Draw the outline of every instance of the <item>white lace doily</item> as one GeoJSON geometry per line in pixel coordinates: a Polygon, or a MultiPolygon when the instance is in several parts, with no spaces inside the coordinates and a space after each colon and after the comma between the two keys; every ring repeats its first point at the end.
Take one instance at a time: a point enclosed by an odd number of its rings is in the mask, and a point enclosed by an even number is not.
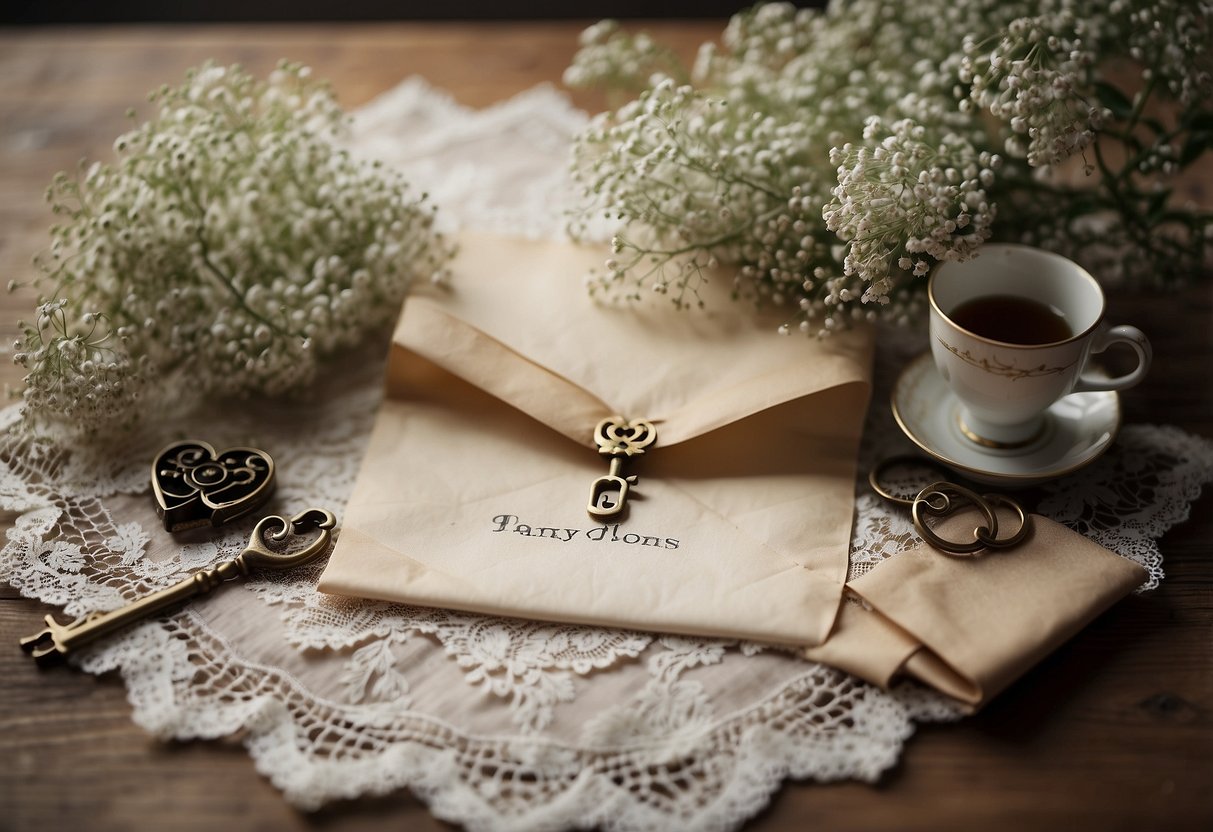
{"type": "MultiPolygon", "coordinates": [[[[838,671],[763,645],[530,622],[320,596],[314,589],[320,566],[229,585],[164,620],[144,623],[80,653],[76,663],[87,672],[121,671],[139,725],[164,738],[216,737],[240,731],[257,767],[297,806],[311,809],[331,800],[410,787],[441,817],[477,829],[728,829],[759,811],[784,778],[873,780],[895,762],[916,721],[956,718],[958,711],[943,697],[908,683],[887,693],[838,671]]],[[[280,488],[270,509],[290,513],[314,504],[340,511],[350,491],[379,398],[380,361],[356,356],[301,402],[244,405],[202,413],[105,458],[88,451],[35,443],[9,433],[0,442],[0,506],[20,514],[0,557],[6,579],[24,594],[64,608],[72,616],[117,605],[239,552],[252,523],[190,538],[184,546],[159,529],[147,491],[147,461],[166,440],[190,435],[220,446],[251,444],[268,449],[277,460],[280,488]]],[[[355,149],[399,166],[440,205],[449,223],[534,236],[558,235],[570,196],[564,174],[569,139],[586,121],[561,95],[543,86],[483,112],[464,109],[415,79],[372,102],[355,120],[355,149]]],[[[1112,451],[1088,470],[1048,488],[1040,510],[1150,568],[1150,588],[1163,576],[1155,539],[1181,519],[1213,470],[1213,443],[1171,427],[1127,426],[1112,451]]],[[[910,523],[860,488],[851,562],[853,576],[915,543],[910,523]]],[[[884,405],[893,373],[923,342],[905,332],[884,334],[861,471],[878,455],[906,449],[884,405]]]]}

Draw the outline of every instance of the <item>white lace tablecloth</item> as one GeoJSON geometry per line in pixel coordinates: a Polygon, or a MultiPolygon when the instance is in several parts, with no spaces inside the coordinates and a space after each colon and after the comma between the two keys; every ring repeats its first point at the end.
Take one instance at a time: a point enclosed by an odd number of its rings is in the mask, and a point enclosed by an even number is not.
{"type": "MultiPolygon", "coordinates": [[[[895,762],[916,721],[954,719],[960,713],[946,698],[908,683],[888,693],[838,671],[760,644],[548,624],[321,596],[315,590],[319,565],[231,585],[161,621],[146,622],[81,653],[75,662],[87,672],[121,671],[138,724],[162,738],[210,738],[240,732],[258,768],[299,808],[409,786],[441,817],[477,829],[728,829],[761,810],[784,778],[872,780],[895,762]]],[[[20,514],[0,557],[5,578],[24,594],[62,607],[72,616],[115,606],[239,552],[252,523],[174,540],[159,527],[148,492],[147,463],[166,440],[193,435],[221,447],[250,444],[268,449],[277,461],[280,487],[270,509],[290,513],[314,504],[340,511],[350,492],[379,398],[381,342],[368,357],[355,357],[301,402],[226,406],[153,431],[105,456],[4,434],[0,442],[0,507],[20,514]]],[[[557,236],[571,196],[564,174],[568,144],[586,118],[551,88],[538,88],[485,111],[465,110],[416,79],[386,94],[357,114],[354,149],[397,165],[434,197],[449,224],[534,236],[557,236]]],[[[1172,428],[1130,424],[1109,454],[1083,472],[1048,487],[1037,509],[1149,568],[1151,589],[1163,575],[1156,539],[1187,516],[1188,505],[1213,475],[1213,443],[1172,428]]],[[[916,542],[909,520],[857,486],[858,502],[850,563],[853,576],[916,542]]],[[[915,333],[885,332],[879,352],[875,401],[866,430],[861,471],[880,455],[907,450],[885,404],[893,374],[923,343],[915,333]]],[[[12,408],[2,414],[5,427],[17,418],[12,408]]]]}

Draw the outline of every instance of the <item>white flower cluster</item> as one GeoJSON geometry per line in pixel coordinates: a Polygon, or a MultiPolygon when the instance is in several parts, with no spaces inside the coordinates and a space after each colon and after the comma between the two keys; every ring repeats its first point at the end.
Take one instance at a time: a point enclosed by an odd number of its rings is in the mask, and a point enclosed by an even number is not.
{"type": "Polygon", "coordinates": [[[1085,43],[1080,33],[1087,27],[1067,11],[1013,20],[990,50],[969,39],[964,45],[966,53],[959,76],[961,82],[971,84],[970,100],[1010,126],[1011,134],[1005,141],[1006,154],[1025,159],[1033,167],[1055,165],[1090,145],[1098,128],[1111,113],[1088,103],[1082,95],[1090,86],[1087,76],[1096,59],[1095,51],[1085,43]]]}
{"type": "Polygon", "coordinates": [[[280,394],[311,380],[318,361],[359,342],[393,318],[412,279],[441,279],[451,247],[432,231],[433,211],[398,176],[353,160],[333,143],[344,117],[327,88],[311,80],[306,67],[283,62],[265,83],[234,67],[207,66],[189,73],[182,87],[160,89],[151,96],[158,113],[116,141],[117,165],[94,164],[77,179],[59,174],[47,194],[62,224],[52,227],[50,251],[38,260],[49,296],[17,345],[16,361],[26,369],[25,410],[31,422],[56,422],[91,433],[133,426],[146,409],[186,396],[280,394]]]}
{"type": "Polygon", "coordinates": [[[63,420],[85,426],[102,426],[110,424],[118,413],[128,413],[137,407],[148,386],[148,360],[135,360],[125,348],[130,339],[129,331],[121,327],[111,329],[104,313],[86,313],[75,320],[68,319],[66,298],[43,302],[38,308],[36,323],[32,326],[22,323],[24,339],[16,342],[15,362],[29,370],[24,393],[26,413],[52,420],[63,420]]]}
{"type": "Polygon", "coordinates": [[[799,329],[820,334],[877,311],[903,318],[918,313],[921,278],[939,260],[968,258],[991,236],[1049,244],[1081,259],[1098,235],[1090,231],[1092,216],[1123,233],[1122,263],[1140,264],[1167,253],[1170,275],[1194,275],[1213,251],[1213,217],[1167,204],[1167,182],[1213,144],[1211,101],[1193,91],[1209,88],[1209,0],[919,0],[907,4],[867,0],[833,0],[825,10],[797,9],[786,3],[761,4],[732,18],[719,45],[701,46],[691,77],[651,60],[655,47],[608,22],[594,27],[565,78],[631,94],[635,99],[595,119],[574,147],[573,174],[584,190],[584,215],[571,229],[600,214],[619,225],[606,271],[590,284],[633,299],[649,288],[683,306],[693,305],[706,268],[719,264],[733,268],[738,296],[796,306],[799,329]],[[1101,74],[1101,67],[1127,53],[1141,62],[1143,90],[1130,99],[1101,74]],[[1093,152],[1100,180],[1087,188],[1051,175],[1050,168],[1072,154],[1093,152]],[[1151,95],[1176,97],[1181,108],[1172,123],[1162,123],[1146,104],[1151,95]],[[1125,145],[1124,165],[1111,165],[1099,151],[1114,142],[1125,145]]]}
{"type": "MultiPolygon", "coordinates": [[[[752,14],[740,14],[733,17],[725,29],[722,39],[729,56],[737,56],[737,68],[784,64],[807,51],[813,45],[818,17],[808,9],[795,10],[786,4],[757,5],[752,14]]],[[[710,77],[711,67],[705,62],[717,56],[714,47],[706,43],[700,53],[698,78],[710,77]]],[[[726,70],[732,61],[725,57],[726,70]]]]}
{"type": "Polygon", "coordinates": [[[571,87],[603,86],[635,92],[645,89],[654,73],[680,73],[680,65],[673,53],[643,33],[633,37],[624,32],[614,20],[604,20],[586,29],[579,38],[580,48],[576,62],[566,69],[563,81],[571,87]]]}
{"type": "Polygon", "coordinates": [[[838,165],[838,184],[833,190],[834,199],[822,211],[827,228],[849,244],[843,265],[845,276],[857,278],[864,289],[843,289],[851,294],[860,293],[862,302],[887,303],[894,283],[889,269],[894,261],[898,270],[920,277],[928,273],[932,262],[970,259],[990,234],[995,212],[984,189],[993,185],[1001,159],[996,155],[976,150],[964,137],[949,135],[934,143],[926,141],[926,128],[905,118],[886,128],[879,117],[870,118],[863,139],[876,142],[874,147],[846,144],[831,151],[830,161],[838,165]]]}
{"type": "Polygon", "coordinates": [[[598,118],[579,144],[573,177],[586,185],[602,205],[630,205],[640,223],[665,229],[668,248],[661,250],[618,237],[606,273],[592,288],[618,289],[632,297],[647,283],[657,293],[669,295],[677,307],[698,303],[696,288],[704,270],[722,260],[745,263],[737,287],[777,296],[799,289],[812,262],[824,255],[809,229],[815,222],[812,205],[795,186],[785,190],[787,176],[797,177],[805,170],[804,125],[770,119],[738,118],[730,101],[709,98],[666,77],[618,112],[614,119],[598,118]],[[581,156],[583,149],[605,147],[606,153],[581,156]]]}
{"type": "Polygon", "coordinates": [[[1125,32],[1129,56],[1144,67],[1143,76],[1146,81],[1165,84],[1171,96],[1182,105],[1187,106],[1213,97],[1213,3],[1208,0],[1158,0],[1148,3],[1132,2],[1128,0],[1111,0],[1107,10],[1120,24],[1119,28],[1125,32]]]}

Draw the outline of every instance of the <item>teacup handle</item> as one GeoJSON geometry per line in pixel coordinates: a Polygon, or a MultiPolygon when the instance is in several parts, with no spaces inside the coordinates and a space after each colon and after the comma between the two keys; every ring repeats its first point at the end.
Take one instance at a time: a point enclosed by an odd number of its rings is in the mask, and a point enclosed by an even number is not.
{"type": "Polygon", "coordinates": [[[1091,354],[1101,353],[1113,344],[1124,343],[1131,347],[1137,355],[1138,363],[1135,369],[1124,375],[1109,379],[1089,376],[1084,372],[1078,380],[1072,392],[1123,390],[1135,386],[1143,379],[1152,361],[1152,350],[1149,340],[1139,329],[1130,325],[1119,325],[1106,330],[1102,329],[1093,334],[1091,354]]]}

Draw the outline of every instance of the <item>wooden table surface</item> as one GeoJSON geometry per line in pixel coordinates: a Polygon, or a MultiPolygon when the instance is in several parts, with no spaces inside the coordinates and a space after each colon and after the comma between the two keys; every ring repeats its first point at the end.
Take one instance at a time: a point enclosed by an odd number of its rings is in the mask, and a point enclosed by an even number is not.
{"type": "MultiPolygon", "coordinates": [[[[1160,590],[1122,602],[1002,695],[981,714],[956,724],[922,727],[907,745],[900,763],[876,785],[789,783],[748,827],[757,830],[842,829],[1210,829],[1213,822],[1213,498],[1208,493],[1192,505],[1192,518],[1162,539],[1167,577],[1160,590]]],[[[306,62],[333,83],[344,106],[355,108],[410,74],[421,74],[465,104],[482,107],[545,80],[557,83],[575,48],[579,24],[448,24],[0,29],[0,283],[32,276],[29,259],[45,242],[50,216],[41,196],[54,171],[71,168],[80,157],[108,158],[113,138],[125,128],[124,111],[161,82],[175,82],[186,68],[210,57],[265,73],[283,56],[306,62]]],[[[445,829],[408,793],[335,805],[310,815],[294,811],[256,771],[237,740],[163,744],[132,725],[120,679],[92,677],[66,668],[39,670],[15,646],[18,637],[36,629],[47,609],[0,583],[0,830],[216,829],[445,829]]],[[[1146,383],[1123,397],[1126,421],[1167,423],[1213,438],[1213,294],[1209,283],[1176,296],[1114,297],[1110,317],[1142,326],[1156,345],[1155,367],[1146,383]]],[[[646,24],[685,55],[720,31],[720,23],[646,24]]],[[[0,345],[12,343],[16,320],[33,308],[31,293],[0,297],[0,345]]],[[[1210,176],[1185,182],[1185,193],[1211,205],[1210,176]]],[[[21,374],[5,360],[0,383],[17,384],[21,374]]],[[[574,96],[580,106],[598,106],[593,96],[574,96]]]]}

